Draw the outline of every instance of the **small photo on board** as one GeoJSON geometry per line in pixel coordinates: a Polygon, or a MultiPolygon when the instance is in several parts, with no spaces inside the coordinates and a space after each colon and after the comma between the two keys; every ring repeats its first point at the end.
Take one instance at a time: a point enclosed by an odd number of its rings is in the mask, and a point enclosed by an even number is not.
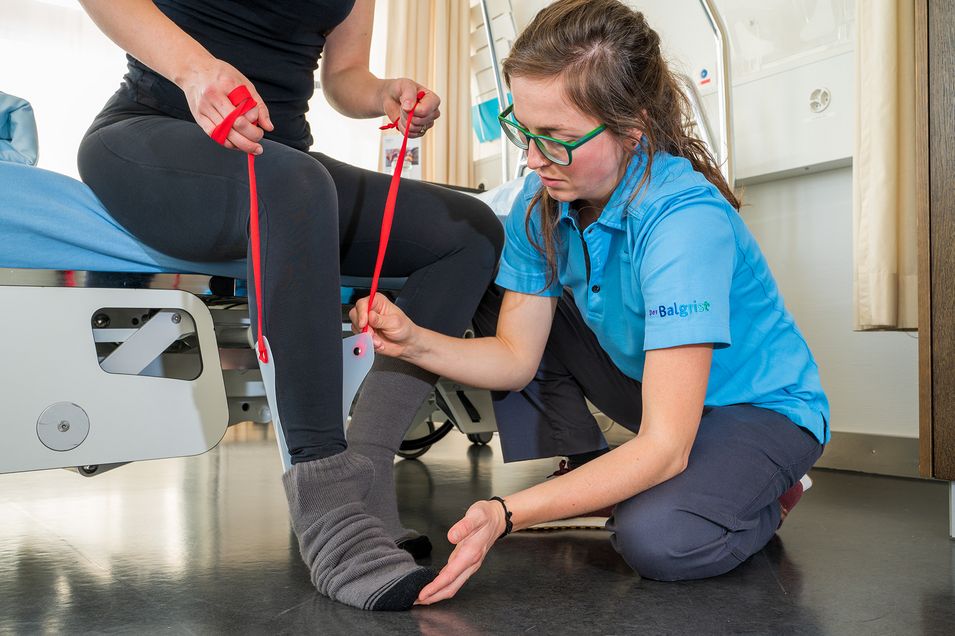
{"type": "MultiPolygon", "coordinates": [[[[390,174],[394,173],[396,163],[400,150],[403,138],[401,134],[393,132],[386,132],[382,134],[381,160],[381,171],[390,174]]],[[[421,139],[408,139],[401,177],[421,180],[421,139]]]]}

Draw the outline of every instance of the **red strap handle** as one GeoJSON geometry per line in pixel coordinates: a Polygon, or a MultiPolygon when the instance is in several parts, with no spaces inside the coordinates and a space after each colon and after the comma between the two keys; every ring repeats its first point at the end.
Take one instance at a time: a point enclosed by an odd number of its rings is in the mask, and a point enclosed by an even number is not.
{"type": "MultiPolygon", "coordinates": [[[[426,94],[421,90],[416,97],[416,101],[408,115],[402,143],[396,162],[395,170],[392,176],[385,206],[380,237],[378,253],[370,291],[368,308],[370,310],[377,291],[380,275],[393,221],[396,199],[405,157],[410,124],[417,106],[426,94]]],[[[399,118],[390,124],[380,127],[381,130],[397,128],[399,118]]],[[[363,333],[369,331],[367,322],[362,331],[363,333]]]]}
{"type": "MultiPolygon", "coordinates": [[[[254,287],[256,295],[257,321],[257,340],[259,359],[264,363],[268,363],[268,354],[262,334],[262,314],[261,262],[257,195],[254,168],[254,155],[248,154],[248,166],[250,197],[250,235],[253,264],[254,287]]],[[[408,115],[406,128],[387,196],[380,237],[378,254],[369,298],[373,300],[377,291],[380,275],[393,221],[396,199],[405,157],[410,124],[417,106],[426,94],[423,90],[417,94],[415,103],[408,115]]],[[[228,98],[236,108],[212,131],[211,138],[223,145],[236,119],[257,105],[247,88],[241,85],[228,94],[228,98]]],[[[382,130],[397,127],[398,119],[390,124],[381,127],[382,130]]],[[[369,330],[367,323],[362,332],[369,330]]]]}
{"type": "MultiPolygon", "coordinates": [[[[261,264],[258,209],[256,184],[254,168],[254,155],[248,154],[248,168],[250,199],[250,239],[252,252],[254,284],[256,298],[257,320],[257,343],[259,359],[264,363],[268,363],[268,354],[262,334],[263,314],[262,307],[261,264]]],[[[231,103],[237,107],[211,132],[212,139],[223,145],[236,119],[250,110],[257,105],[245,86],[240,85],[229,93],[228,97],[231,103]]]]}

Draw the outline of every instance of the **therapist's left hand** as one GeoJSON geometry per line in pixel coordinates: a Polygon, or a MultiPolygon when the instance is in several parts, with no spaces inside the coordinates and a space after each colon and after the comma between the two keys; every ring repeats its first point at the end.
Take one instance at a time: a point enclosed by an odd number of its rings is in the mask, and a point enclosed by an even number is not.
{"type": "Polygon", "coordinates": [[[435,579],[421,590],[416,603],[426,605],[452,598],[464,584],[481,566],[487,553],[505,529],[506,522],[502,506],[497,501],[478,501],[469,508],[464,518],[451,527],[448,533],[448,540],[456,546],[449,558],[448,562],[435,579]]]}
{"type": "Polygon", "coordinates": [[[408,136],[412,138],[421,137],[433,126],[434,122],[440,115],[439,107],[441,101],[439,97],[425,87],[407,78],[386,80],[382,96],[383,102],[382,107],[387,118],[392,122],[398,119],[398,131],[404,134],[408,114],[414,106],[419,92],[424,90],[425,94],[415,110],[414,116],[411,121],[408,136]]]}

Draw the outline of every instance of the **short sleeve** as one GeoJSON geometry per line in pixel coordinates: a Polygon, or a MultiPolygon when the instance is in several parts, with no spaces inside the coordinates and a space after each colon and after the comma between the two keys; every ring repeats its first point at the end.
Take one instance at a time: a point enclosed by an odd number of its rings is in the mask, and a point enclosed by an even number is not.
{"type": "Polygon", "coordinates": [[[730,294],[736,256],[735,232],[724,208],[715,203],[699,202],[670,211],[649,231],[639,273],[646,314],[644,351],[690,344],[711,343],[718,348],[731,345],[730,326],[730,294]]]}
{"type": "MultiPolygon", "coordinates": [[[[505,242],[495,283],[505,289],[526,294],[554,297],[562,295],[562,287],[556,278],[547,286],[548,272],[546,258],[532,244],[525,226],[527,207],[533,194],[527,192],[532,181],[528,177],[524,192],[516,198],[509,214],[505,221],[505,242]]],[[[535,241],[541,244],[538,213],[535,208],[529,230],[534,233],[535,241]]]]}

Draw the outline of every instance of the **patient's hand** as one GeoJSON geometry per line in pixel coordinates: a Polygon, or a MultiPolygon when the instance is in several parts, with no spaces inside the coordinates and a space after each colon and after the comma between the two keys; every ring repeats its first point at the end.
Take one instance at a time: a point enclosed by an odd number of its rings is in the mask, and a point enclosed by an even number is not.
{"type": "Polygon", "coordinates": [[[251,81],[228,63],[212,58],[198,64],[187,73],[179,82],[179,86],[184,92],[193,116],[202,129],[209,135],[235,108],[227,96],[232,90],[241,85],[246,86],[257,105],[242,116],[236,119],[224,145],[250,154],[261,154],[262,148],[260,141],[266,131],[271,131],[274,127],[270,120],[267,108],[251,81]]]}
{"type": "Polygon", "coordinates": [[[449,558],[448,562],[435,579],[422,589],[417,600],[417,604],[430,604],[453,597],[469,578],[480,568],[487,553],[504,530],[505,522],[502,506],[495,501],[478,501],[469,508],[464,518],[451,527],[448,533],[448,538],[451,543],[456,545],[449,558]]]}
{"type": "Polygon", "coordinates": [[[394,357],[401,357],[413,344],[415,331],[417,327],[401,310],[383,295],[379,293],[375,295],[375,300],[369,311],[368,298],[361,298],[350,311],[349,315],[352,325],[353,332],[359,333],[368,323],[372,336],[375,352],[394,357]]]}
{"type": "Polygon", "coordinates": [[[415,104],[416,97],[419,91],[424,91],[425,95],[417,106],[408,132],[411,139],[423,136],[434,124],[435,120],[440,116],[440,98],[425,87],[407,78],[397,78],[384,82],[382,96],[382,109],[390,121],[398,121],[398,131],[403,133],[408,125],[407,116],[415,104]]]}

